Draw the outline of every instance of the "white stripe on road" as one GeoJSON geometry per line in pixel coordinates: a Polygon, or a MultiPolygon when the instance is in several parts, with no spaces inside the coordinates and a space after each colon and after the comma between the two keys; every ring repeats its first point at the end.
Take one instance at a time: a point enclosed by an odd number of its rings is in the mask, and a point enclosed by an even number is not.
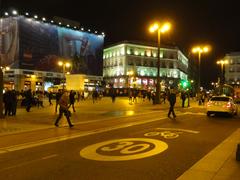
{"type": "Polygon", "coordinates": [[[191,133],[198,134],[199,132],[200,131],[196,131],[184,129],[170,128],[155,128],[158,130],[165,130],[178,131],[191,133]]]}
{"type": "MultiPolygon", "coordinates": [[[[87,136],[110,131],[119,129],[133,126],[140,125],[153,122],[160,120],[166,119],[166,117],[161,117],[163,118],[158,118],[150,119],[142,121],[133,122],[121,125],[119,125],[111,127],[97,129],[95,130],[78,133],[71,135],[66,135],[58,137],[43,139],[45,140],[41,140],[34,142],[25,143],[17,145],[1,148],[0,149],[0,154],[2,154],[19,150],[28,149],[26,148],[31,148],[39,146],[63,141],[76,138],[81,137],[87,136]]],[[[186,114],[187,113],[184,113],[177,116],[182,116],[186,114]]]]}
{"type": "Polygon", "coordinates": [[[58,156],[58,154],[52,154],[54,155],[50,155],[39,159],[36,159],[22,163],[18,164],[13,166],[7,167],[0,169],[0,173],[1,172],[11,169],[16,168],[27,165],[34,163],[39,161],[48,159],[53,158],[58,156]]]}

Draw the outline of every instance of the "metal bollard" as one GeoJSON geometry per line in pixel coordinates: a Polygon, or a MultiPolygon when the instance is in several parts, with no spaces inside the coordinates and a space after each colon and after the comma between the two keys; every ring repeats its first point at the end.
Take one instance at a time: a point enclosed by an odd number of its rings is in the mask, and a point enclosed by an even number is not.
{"type": "Polygon", "coordinates": [[[238,144],[237,145],[236,158],[237,161],[240,161],[240,143],[238,144]]]}

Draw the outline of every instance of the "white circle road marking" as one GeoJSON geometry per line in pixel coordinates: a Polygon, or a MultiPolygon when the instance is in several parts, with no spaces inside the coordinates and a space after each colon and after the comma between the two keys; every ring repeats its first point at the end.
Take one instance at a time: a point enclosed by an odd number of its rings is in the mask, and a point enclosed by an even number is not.
{"type": "Polygon", "coordinates": [[[106,141],[91,145],[86,147],[80,151],[80,156],[87,159],[101,161],[122,161],[138,159],[149,157],[160,153],[164,151],[168,148],[168,145],[164,142],[159,140],[144,138],[127,138],[125,139],[117,139],[106,141]]]}

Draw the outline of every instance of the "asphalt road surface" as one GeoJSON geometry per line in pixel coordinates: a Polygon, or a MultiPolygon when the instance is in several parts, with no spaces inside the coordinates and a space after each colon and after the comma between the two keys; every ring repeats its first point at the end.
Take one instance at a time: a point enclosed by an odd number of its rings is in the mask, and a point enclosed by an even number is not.
{"type": "MultiPolygon", "coordinates": [[[[23,148],[19,150],[14,150],[11,152],[0,153],[0,178],[5,180],[12,179],[16,180],[21,179],[27,180],[38,179],[70,179],[68,180],[82,179],[86,180],[91,179],[152,179],[175,179],[191,167],[195,163],[220,143],[239,127],[240,118],[220,117],[208,117],[204,114],[189,113],[179,115],[176,120],[170,119],[164,117],[152,122],[137,125],[133,123],[125,127],[110,129],[104,132],[96,132],[89,135],[72,138],[70,134],[65,140],[58,140],[56,137],[56,142],[51,142],[36,146],[23,148]]],[[[146,121],[146,116],[139,116],[137,122],[146,121]]]]}

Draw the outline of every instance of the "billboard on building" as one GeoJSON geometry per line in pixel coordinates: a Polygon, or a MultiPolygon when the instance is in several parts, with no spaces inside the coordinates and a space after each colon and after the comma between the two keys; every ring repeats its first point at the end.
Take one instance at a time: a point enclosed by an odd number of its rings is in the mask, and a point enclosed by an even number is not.
{"type": "Polygon", "coordinates": [[[2,65],[7,65],[13,68],[27,69],[44,71],[61,72],[62,68],[58,66],[57,62],[60,60],[71,62],[72,66],[71,71],[73,73],[82,73],[90,75],[102,75],[102,58],[104,38],[103,36],[75,30],[38,21],[22,16],[15,17],[3,18],[0,23],[0,49],[2,65]]]}

